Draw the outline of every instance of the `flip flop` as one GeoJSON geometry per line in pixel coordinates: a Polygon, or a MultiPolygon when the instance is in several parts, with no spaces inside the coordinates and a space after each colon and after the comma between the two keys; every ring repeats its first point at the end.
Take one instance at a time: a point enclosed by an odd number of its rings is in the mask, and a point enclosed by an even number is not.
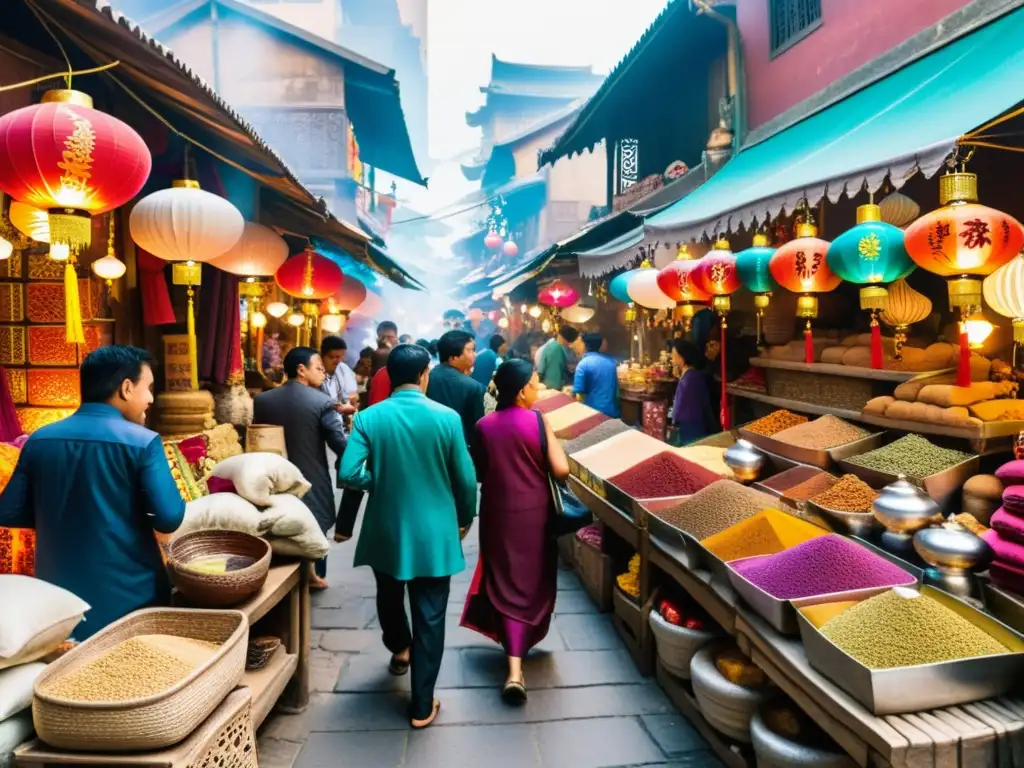
{"type": "Polygon", "coordinates": [[[393,655],[388,666],[389,673],[394,676],[402,676],[408,673],[410,667],[411,659],[402,660],[393,655]]]}
{"type": "Polygon", "coordinates": [[[434,699],[432,712],[430,716],[423,720],[411,719],[411,727],[416,730],[422,730],[432,725],[436,719],[441,708],[441,704],[438,699],[434,699]]]}
{"type": "Polygon", "coordinates": [[[514,706],[523,706],[527,701],[528,696],[524,682],[516,681],[507,681],[502,691],[502,698],[505,703],[514,706]]]}

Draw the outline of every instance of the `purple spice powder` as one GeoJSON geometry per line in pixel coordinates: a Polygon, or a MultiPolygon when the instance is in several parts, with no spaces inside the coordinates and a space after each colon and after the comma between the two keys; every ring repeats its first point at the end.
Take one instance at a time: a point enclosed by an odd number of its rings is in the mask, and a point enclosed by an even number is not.
{"type": "Polygon", "coordinates": [[[885,559],[842,537],[834,534],[820,537],[774,555],[730,564],[744,578],[775,598],[786,600],[851,590],[900,585],[913,581],[913,576],[885,559]]]}

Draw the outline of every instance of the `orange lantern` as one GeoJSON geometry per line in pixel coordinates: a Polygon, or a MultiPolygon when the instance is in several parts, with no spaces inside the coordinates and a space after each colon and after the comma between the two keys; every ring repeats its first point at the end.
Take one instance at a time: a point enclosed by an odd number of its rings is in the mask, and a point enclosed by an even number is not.
{"type": "Polygon", "coordinates": [[[311,247],[307,247],[303,254],[291,257],[279,267],[275,274],[275,281],[285,294],[307,301],[316,301],[326,299],[340,290],[344,281],[342,270],[334,261],[318,253],[311,247]]]}
{"type": "Polygon", "coordinates": [[[906,228],[905,245],[913,261],[922,268],[947,279],[950,307],[960,311],[960,360],[957,377],[957,386],[970,386],[970,349],[965,320],[982,307],[982,279],[1013,259],[1024,245],[1024,229],[1016,219],[1000,211],[978,204],[977,175],[961,171],[948,173],[939,178],[939,198],[942,207],[921,217],[906,228]]]}
{"type": "Polygon", "coordinates": [[[831,243],[817,237],[817,230],[807,210],[806,220],[797,227],[797,238],[779,247],[770,259],[769,267],[772,277],[784,288],[798,294],[797,309],[798,317],[805,318],[805,362],[809,364],[814,362],[814,352],[812,332],[812,321],[818,315],[818,299],[816,294],[830,292],[840,286],[841,280],[827,265],[826,256],[831,243]]]}
{"type": "Polygon", "coordinates": [[[657,283],[662,292],[677,302],[675,313],[676,319],[682,321],[684,330],[689,333],[692,323],[692,319],[698,309],[707,305],[711,300],[711,295],[699,287],[693,279],[693,273],[701,262],[692,259],[686,244],[680,244],[674,261],[659,271],[657,283]]]}

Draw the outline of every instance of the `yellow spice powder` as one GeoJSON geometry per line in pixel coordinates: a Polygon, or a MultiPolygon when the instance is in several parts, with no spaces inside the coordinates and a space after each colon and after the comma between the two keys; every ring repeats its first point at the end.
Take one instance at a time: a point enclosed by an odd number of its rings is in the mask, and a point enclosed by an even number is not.
{"type": "Polygon", "coordinates": [[[732,526],[717,534],[701,541],[702,546],[721,560],[728,561],[754,556],[775,554],[815,538],[826,535],[828,531],[778,510],[766,509],[753,516],[732,526]]]}

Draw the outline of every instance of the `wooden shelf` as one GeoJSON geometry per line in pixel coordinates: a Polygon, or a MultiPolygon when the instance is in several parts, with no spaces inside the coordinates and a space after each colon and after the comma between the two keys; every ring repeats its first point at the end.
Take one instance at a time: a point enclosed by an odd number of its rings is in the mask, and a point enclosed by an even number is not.
{"type": "Polygon", "coordinates": [[[887,370],[878,370],[865,367],[823,363],[805,363],[761,357],[750,358],[750,365],[760,368],[785,370],[879,381],[885,381],[902,383],[920,377],[929,377],[949,372],[954,369],[919,372],[887,370]]]}
{"type": "Polygon", "coordinates": [[[726,384],[726,392],[731,396],[740,397],[774,406],[774,407],[816,415],[824,415],[831,414],[847,420],[860,420],[862,415],[860,411],[855,411],[830,407],[784,398],[776,397],[760,392],[743,388],[732,384],[726,384]]]}
{"type": "Polygon", "coordinates": [[[642,535],[638,525],[629,515],[599,496],[591,489],[586,486],[576,477],[570,476],[568,480],[569,489],[589,508],[596,518],[629,544],[636,552],[640,551],[642,535]]]}
{"type": "Polygon", "coordinates": [[[240,685],[250,688],[252,699],[252,715],[254,728],[258,728],[271,711],[293,675],[298,665],[298,655],[288,653],[283,646],[279,646],[265,667],[259,670],[246,672],[240,685]]]}
{"type": "Polygon", "coordinates": [[[282,601],[287,594],[299,583],[300,575],[300,568],[305,561],[292,561],[272,564],[267,579],[259,592],[236,608],[246,614],[251,625],[263,618],[272,608],[282,601]]]}

